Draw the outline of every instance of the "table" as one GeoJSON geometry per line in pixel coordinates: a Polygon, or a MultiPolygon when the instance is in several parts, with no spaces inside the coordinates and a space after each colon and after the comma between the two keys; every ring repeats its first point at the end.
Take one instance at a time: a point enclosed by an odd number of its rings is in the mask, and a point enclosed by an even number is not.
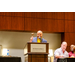
{"type": "Polygon", "coordinates": [[[21,57],[9,57],[5,56],[7,57],[0,56],[0,62],[21,62],[21,57]]]}
{"type": "Polygon", "coordinates": [[[75,58],[60,58],[56,60],[58,61],[56,62],[75,62],[75,58]]]}

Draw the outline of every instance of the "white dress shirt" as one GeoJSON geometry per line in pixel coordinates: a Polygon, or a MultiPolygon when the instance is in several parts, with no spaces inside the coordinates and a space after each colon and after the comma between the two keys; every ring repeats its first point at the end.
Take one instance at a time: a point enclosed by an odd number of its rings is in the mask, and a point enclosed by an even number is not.
{"type": "Polygon", "coordinates": [[[69,57],[68,52],[65,50],[64,54],[61,48],[59,48],[55,50],[54,55],[54,62],[57,62],[57,58],[55,58],[56,55],[63,56],[63,58],[68,57],[69,57]]]}

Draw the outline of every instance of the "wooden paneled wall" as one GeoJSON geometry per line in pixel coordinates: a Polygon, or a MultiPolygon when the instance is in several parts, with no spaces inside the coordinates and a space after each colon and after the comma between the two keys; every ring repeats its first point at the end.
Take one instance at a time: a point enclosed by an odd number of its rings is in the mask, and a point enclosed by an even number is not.
{"type": "Polygon", "coordinates": [[[0,12],[0,30],[16,30],[23,31],[24,29],[24,13],[20,12],[0,12]]]}
{"type": "Polygon", "coordinates": [[[74,41],[75,35],[75,12],[0,12],[0,30],[5,30],[20,31],[35,31],[35,32],[39,30],[42,30],[44,32],[53,33],[57,32],[58,34],[59,32],[62,33],[62,39],[60,40],[65,41],[68,43],[67,51],[71,51],[69,49],[71,44],[75,44],[75,39],[74,41]]]}
{"type": "Polygon", "coordinates": [[[26,11],[25,16],[25,29],[26,31],[30,31],[34,30],[32,31],[42,30],[44,32],[64,32],[65,31],[64,28],[65,20],[64,22],[65,17],[65,13],[63,12],[58,13],[60,12],[56,13],[58,12],[33,12],[29,13],[31,12],[27,13],[26,11]]]}
{"type": "Polygon", "coordinates": [[[75,25],[75,12],[65,12],[65,26],[64,39],[68,44],[67,50],[69,53],[70,49],[70,45],[73,44],[75,45],[75,29],[74,31],[75,25]]]}
{"type": "Polygon", "coordinates": [[[42,30],[44,32],[64,32],[65,30],[64,29],[65,25],[64,27],[65,21],[64,22],[65,17],[65,13],[63,12],[0,12],[0,21],[1,19],[0,26],[0,30],[12,30],[27,31],[33,31],[42,30]]]}

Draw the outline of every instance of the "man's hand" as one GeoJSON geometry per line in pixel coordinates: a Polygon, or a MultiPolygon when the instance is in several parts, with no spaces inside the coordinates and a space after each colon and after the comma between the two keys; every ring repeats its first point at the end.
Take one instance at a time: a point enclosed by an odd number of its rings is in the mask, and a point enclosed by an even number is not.
{"type": "Polygon", "coordinates": [[[61,55],[57,55],[54,57],[59,58],[63,58],[63,56],[61,55]]]}
{"type": "Polygon", "coordinates": [[[33,35],[30,39],[30,41],[31,43],[33,39],[33,35]]]}
{"type": "Polygon", "coordinates": [[[62,55],[60,56],[59,57],[59,58],[63,58],[65,56],[62,55]]]}

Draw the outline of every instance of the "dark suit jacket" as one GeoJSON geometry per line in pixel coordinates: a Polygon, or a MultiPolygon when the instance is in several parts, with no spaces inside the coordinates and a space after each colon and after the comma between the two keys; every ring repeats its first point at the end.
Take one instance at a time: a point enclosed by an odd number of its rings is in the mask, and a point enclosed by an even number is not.
{"type": "MultiPolygon", "coordinates": [[[[32,41],[33,42],[37,42],[37,37],[34,37],[32,41]]],[[[44,38],[40,39],[42,40],[42,43],[47,43],[47,42],[44,38]]]]}

